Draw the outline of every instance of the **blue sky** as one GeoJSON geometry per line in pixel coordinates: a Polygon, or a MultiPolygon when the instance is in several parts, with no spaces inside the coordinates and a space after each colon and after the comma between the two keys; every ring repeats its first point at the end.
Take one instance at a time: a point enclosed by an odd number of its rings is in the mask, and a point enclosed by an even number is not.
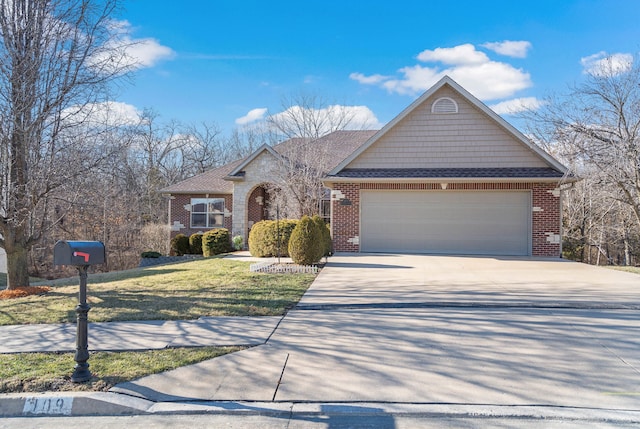
{"type": "Polygon", "coordinates": [[[256,123],[268,113],[275,114],[283,110],[282,99],[298,93],[321,95],[328,103],[358,107],[358,114],[376,128],[389,121],[444,74],[449,74],[465,88],[512,121],[506,112],[523,105],[535,108],[546,95],[565,91],[570,84],[578,82],[608,54],[621,61],[631,59],[640,49],[640,0],[437,1],[425,0],[398,1],[222,1],[128,0],[119,18],[127,38],[141,42],[132,54],[145,66],[136,71],[132,84],[121,85],[114,98],[132,113],[150,107],[165,121],[175,119],[186,123],[215,122],[227,134],[240,125],[256,123]]]}

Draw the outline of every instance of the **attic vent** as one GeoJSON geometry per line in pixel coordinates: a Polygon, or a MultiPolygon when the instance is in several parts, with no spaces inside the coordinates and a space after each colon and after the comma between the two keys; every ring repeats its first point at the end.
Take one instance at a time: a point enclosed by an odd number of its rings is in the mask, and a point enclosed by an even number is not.
{"type": "Polygon", "coordinates": [[[456,102],[452,99],[447,97],[443,97],[438,99],[433,103],[432,108],[432,113],[439,114],[453,114],[458,113],[458,106],[456,102]]]}

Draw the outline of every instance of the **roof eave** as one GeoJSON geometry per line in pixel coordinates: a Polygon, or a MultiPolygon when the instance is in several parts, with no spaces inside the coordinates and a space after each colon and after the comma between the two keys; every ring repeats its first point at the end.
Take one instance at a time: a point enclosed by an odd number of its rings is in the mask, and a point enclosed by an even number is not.
{"type": "Polygon", "coordinates": [[[160,191],[162,195],[168,197],[172,195],[209,195],[213,194],[220,195],[220,194],[227,195],[231,195],[234,193],[231,191],[209,190],[187,190],[189,191],[183,190],[185,191],[160,191]]]}
{"type": "Polygon", "coordinates": [[[576,178],[560,177],[553,178],[547,177],[524,177],[520,178],[506,177],[462,177],[420,178],[416,177],[386,178],[369,178],[327,177],[322,180],[323,184],[329,186],[335,183],[568,183],[580,180],[576,178]]]}

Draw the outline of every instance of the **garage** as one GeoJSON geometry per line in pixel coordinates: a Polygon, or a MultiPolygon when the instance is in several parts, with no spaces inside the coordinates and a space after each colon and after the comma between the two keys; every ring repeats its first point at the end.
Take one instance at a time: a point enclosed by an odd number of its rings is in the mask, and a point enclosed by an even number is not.
{"type": "Polygon", "coordinates": [[[531,255],[531,191],[398,191],[362,190],[360,196],[360,246],[362,252],[419,253],[486,255],[531,255]]]}

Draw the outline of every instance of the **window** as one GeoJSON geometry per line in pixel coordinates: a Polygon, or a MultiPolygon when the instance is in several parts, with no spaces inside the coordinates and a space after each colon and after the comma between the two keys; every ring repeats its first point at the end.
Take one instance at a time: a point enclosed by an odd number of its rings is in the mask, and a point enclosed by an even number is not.
{"type": "Polygon", "coordinates": [[[432,108],[432,113],[441,114],[451,114],[458,113],[458,106],[456,102],[452,99],[448,97],[443,97],[438,99],[433,103],[432,108]]]}
{"type": "Polygon", "coordinates": [[[323,196],[320,201],[319,210],[319,216],[323,219],[326,224],[330,223],[331,205],[331,190],[326,188],[323,191],[323,196]]]}
{"type": "Polygon", "coordinates": [[[223,227],[224,221],[224,198],[191,198],[191,228],[210,228],[223,227]]]}

